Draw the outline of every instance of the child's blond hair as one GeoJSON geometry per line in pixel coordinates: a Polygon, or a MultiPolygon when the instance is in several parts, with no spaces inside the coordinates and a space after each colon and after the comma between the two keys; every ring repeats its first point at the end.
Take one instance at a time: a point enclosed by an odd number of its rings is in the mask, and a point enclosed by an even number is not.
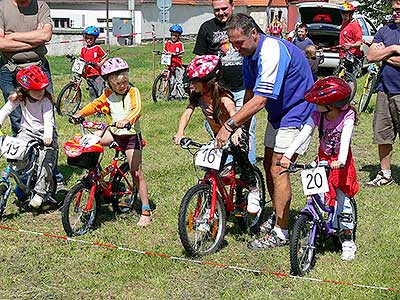
{"type": "Polygon", "coordinates": [[[317,56],[316,55],[317,50],[315,46],[314,45],[310,45],[305,48],[305,54],[307,58],[312,59],[316,59],[317,56]]]}

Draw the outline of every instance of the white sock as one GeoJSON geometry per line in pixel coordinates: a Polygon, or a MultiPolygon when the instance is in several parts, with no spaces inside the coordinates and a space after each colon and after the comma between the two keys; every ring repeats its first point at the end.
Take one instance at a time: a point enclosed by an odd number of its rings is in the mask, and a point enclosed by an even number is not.
{"type": "Polygon", "coordinates": [[[391,178],[391,170],[390,169],[388,170],[381,170],[384,177],[387,178],[391,178]]]}
{"type": "Polygon", "coordinates": [[[288,239],[289,237],[288,233],[288,229],[283,229],[279,227],[275,226],[273,230],[274,230],[277,235],[280,239],[288,239]]]}

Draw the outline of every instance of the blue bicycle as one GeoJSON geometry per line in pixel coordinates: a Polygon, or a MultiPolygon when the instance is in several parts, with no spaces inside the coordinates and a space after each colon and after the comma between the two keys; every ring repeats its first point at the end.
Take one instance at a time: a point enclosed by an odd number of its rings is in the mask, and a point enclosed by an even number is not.
{"type": "MultiPolygon", "coordinates": [[[[324,192],[314,193],[313,191],[321,191],[327,187],[327,178],[329,174],[330,168],[327,161],[319,161],[321,162],[311,164],[293,163],[285,172],[294,173],[300,170],[305,170],[302,175],[303,189],[307,197],[307,204],[296,217],[292,233],[290,239],[290,252],[291,274],[296,275],[303,276],[312,269],[315,264],[317,250],[323,248],[327,239],[332,237],[335,246],[341,247],[341,238],[337,229],[332,226],[335,211],[335,207],[326,205],[324,199],[324,192]]],[[[338,218],[347,218],[347,221],[353,222],[354,226],[352,233],[354,242],[355,238],[357,225],[357,209],[355,200],[350,197],[350,204],[352,207],[352,215],[348,216],[344,216],[338,215],[338,218]]]]}

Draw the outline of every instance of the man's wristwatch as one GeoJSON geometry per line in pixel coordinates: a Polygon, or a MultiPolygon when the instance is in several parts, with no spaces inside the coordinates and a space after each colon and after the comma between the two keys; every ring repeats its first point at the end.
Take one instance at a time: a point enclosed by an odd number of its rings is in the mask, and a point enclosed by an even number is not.
{"type": "Polygon", "coordinates": [[[235,131],[238,127],[235,122],[234,122],[232,118],[229,118],[226,123],[227,127],[228,126],[233,130],[231,131],[235,131]]]}

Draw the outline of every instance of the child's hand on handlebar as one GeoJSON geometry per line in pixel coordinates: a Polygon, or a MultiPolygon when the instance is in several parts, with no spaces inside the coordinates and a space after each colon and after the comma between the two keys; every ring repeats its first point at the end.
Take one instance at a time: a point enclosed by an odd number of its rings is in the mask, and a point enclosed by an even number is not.
{"type": "Polygon", "coordinates": [[[239,145],[243,132],[241,128],[238,128],[233,134],[231,137],[232,144],[233,143],[235,146],[239,145]]]}
{"type": "Polygon", "coordinates": [[[280,163],[281,167],[286,168],[286,169],[290,167],[291,163],[292,163],[290,159],[284,156],[283,155],[280,161],[280,163]]]}
{"type": "Polygon", "coordinates": [[[44,146],[50,146],[52,143],[52,138],[44,138],[43,141],[44,146]]]}
{"type": "Polygon", "coordinates": [[[116,127],[122,129],[120,128],[125,128],[127,124],[131,123],[128,121],[130,120],[121,120],[116,122],[116,127]]]}
{"type": "Polygon", "coordinates": [[[80,122],[83,118],[79,113],[77,113],[73,115],[69,118],[69,122],[73,124],[79,124],[80,122]]]}
{"type": "Polygon", "coordinates": [[[338,169],[342,167],[343,167],[343,165],[340,161],[336,160],[334,161],[332,161],[330,165],[330,168],[333,169],[338,169]]]}
{"type": "Polygon", "coordinates": [[[174,139],[174,141],[176,145],[180,145],[181,140],[184,138],[184,135],[179,133],[176,133],[173,139],[174,139]]]}

